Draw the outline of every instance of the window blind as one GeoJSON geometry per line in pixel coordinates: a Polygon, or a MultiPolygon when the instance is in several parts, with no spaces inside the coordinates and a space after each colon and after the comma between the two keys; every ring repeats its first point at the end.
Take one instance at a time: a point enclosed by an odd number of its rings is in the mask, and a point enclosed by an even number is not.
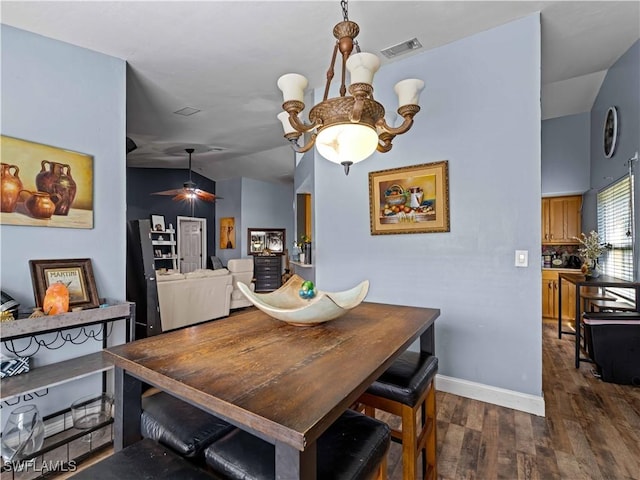
{"type": "MultiPolygon", "coordinates": [[[[629,281],[633,280],[633,179],[631,175],[626,176],[600,191],[597,196],[597,218],[599,238],[608,247],[600,258],[601,267],[605,274],[620,279],[629,281]]],[[[626,289],[614,292],[628,298],[630,291],[626,289]]]]}

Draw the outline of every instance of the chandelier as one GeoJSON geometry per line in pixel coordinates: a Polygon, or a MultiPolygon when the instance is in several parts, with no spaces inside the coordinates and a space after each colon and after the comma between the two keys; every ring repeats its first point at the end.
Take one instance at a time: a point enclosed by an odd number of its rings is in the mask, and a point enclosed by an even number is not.
{"type": "Polygon", "coordinates": [[[425,84],[421,79],[406,79],[397,83],[394,88],[399,100],[398,114],[404,119],[402,124],[395,128],[388,125],[385,119],[385,108],[373,98],[373,76],[380,66],[380,61],[375,54],[361,52],[355,38],[359,32],[359,26],[354,22],[348,20],[348,6],[346,0],[341,0],[343,20],[334,27],[333,34],[336,39],[330,66],[327,72],[323,100],[309,110],[309,124],[302,121],[298,115],[304,110],[304,91],[309,82],[304,76],[294,73],[285,74],[279,78],[277,84],[283,95],[283,111],[277,117],[282,123],[286,138],[297,153],[304,153],[315,145],[318,153],[331,162],[343,165],[347,176],[350,166],[366,159],[376,151],[387,153],[391,148],[394,137],[408,131],[413,123],[413,116],[419,112],[418,97],[425,84]],[[328,98],[338,51],[341,55],[341,80],[339,97],[328,98]],[[298,146],[298,138],[305,133],[311,134],[305,146],[298,146]],[[350,95],[346,95],[346,69],[350,74],[351,83],[348,88],[350,95]],[[355,45],[356,53],[352,54],[355,45]]]}

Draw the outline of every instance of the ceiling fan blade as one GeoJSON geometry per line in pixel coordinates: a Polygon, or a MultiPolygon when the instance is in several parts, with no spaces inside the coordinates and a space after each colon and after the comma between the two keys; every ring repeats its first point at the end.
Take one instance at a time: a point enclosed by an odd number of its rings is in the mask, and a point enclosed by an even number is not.
{"type": "Polygon", "coordinates": [[[172,200],[177,202],[178,201],[186,201],[191,199],[188,197],[186,192],[182,192],[173,197],[172,200]]]}
{"type": "Polygon", "coordinates": [[[213,202],[217,199],[218,199],[222,198],[217,196],[216,195],[197,188],[193,191],[199,199],[209,202],[213,202]]]}
{"type": "Polygon", "coordinates": [[[191,155],[194,150],[190,148],[185,150],[189,155],[189,180],[185,182],[183,188],[156,192],[152,193],[152,195],[160,195],[173,196],[173,201],[185,201],[193,200],[194,198],[208,202],[215,202],[216,199],[220,199],[223,197],[217,197],[215,194],[196,188],[196,184],[191,179],[192,170],[191,165],[191,155]]]}
{"type": "Polygon", "coordinates": [[[184,189],[171,189],[173,190],[168,190],[164,191],[156,192],[151,193],[151,195],[166,195],[168,196],[177,195],[184,192],[184,189]]]}

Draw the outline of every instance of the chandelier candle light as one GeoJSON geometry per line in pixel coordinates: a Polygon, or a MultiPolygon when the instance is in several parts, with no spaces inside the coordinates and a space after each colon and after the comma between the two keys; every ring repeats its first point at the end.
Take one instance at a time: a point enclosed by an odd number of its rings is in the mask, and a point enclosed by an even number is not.
{"type": "Polygon", "coordinates": [[[299,153],[304,153],[315,145],[319,153],[329,161],[343,165],[347,176],[351,165],[366,159],[376,150],[386,154],[392,147],[392,140],[398,135],[407,132],[413,124],[413,118],[420,110],[418,103],[419,95],[425,84],[421,79],[408,79],[398,82],[394,88],[399,100],[398,114],[405,120],[396,129],[385,122],[385,108],[373,98],[373,77],[381,62],[375,54],[362,53],[354,39],[359,34],[359,26],[354,22],[348,20],[347,1],[342,0],[343,20],[334,27],[333,35],[337,39],[327,77],[323,99],[309,111],[309,123],[304,123],[298,116],[305,107],[303,93],[309,82],[304,76],[293,73],[286,74],[279,78],[277,85],[283,93],[283,111],[277,117],[282,123],[286,139],[290,141],[293,149],[299,153]],[[334,67],[338,51],[342,54],[340,97],[328,98],[331,81],[334,75],[334,67]],[[304,133],[312,134],[307,144],[300,147],[296,141],[304,133]],[[351,83],[348,89],[350,96],[346,95],[346,69],[350,74],[351,83]],[[355,43],[357,53],[352,54],[355,43]]]}

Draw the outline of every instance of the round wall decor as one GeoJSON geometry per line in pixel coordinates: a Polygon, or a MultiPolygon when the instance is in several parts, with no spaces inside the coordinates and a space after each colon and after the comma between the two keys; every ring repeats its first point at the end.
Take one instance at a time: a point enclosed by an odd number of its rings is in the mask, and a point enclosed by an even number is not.
{"type": "Polygon", "coordinates": [[[611,158],[615,151],[618,133],[618,113],[616,107],[612,106],[607,111],[604,123],[603,137],[604,153],[606,158],[611,158]]]}

